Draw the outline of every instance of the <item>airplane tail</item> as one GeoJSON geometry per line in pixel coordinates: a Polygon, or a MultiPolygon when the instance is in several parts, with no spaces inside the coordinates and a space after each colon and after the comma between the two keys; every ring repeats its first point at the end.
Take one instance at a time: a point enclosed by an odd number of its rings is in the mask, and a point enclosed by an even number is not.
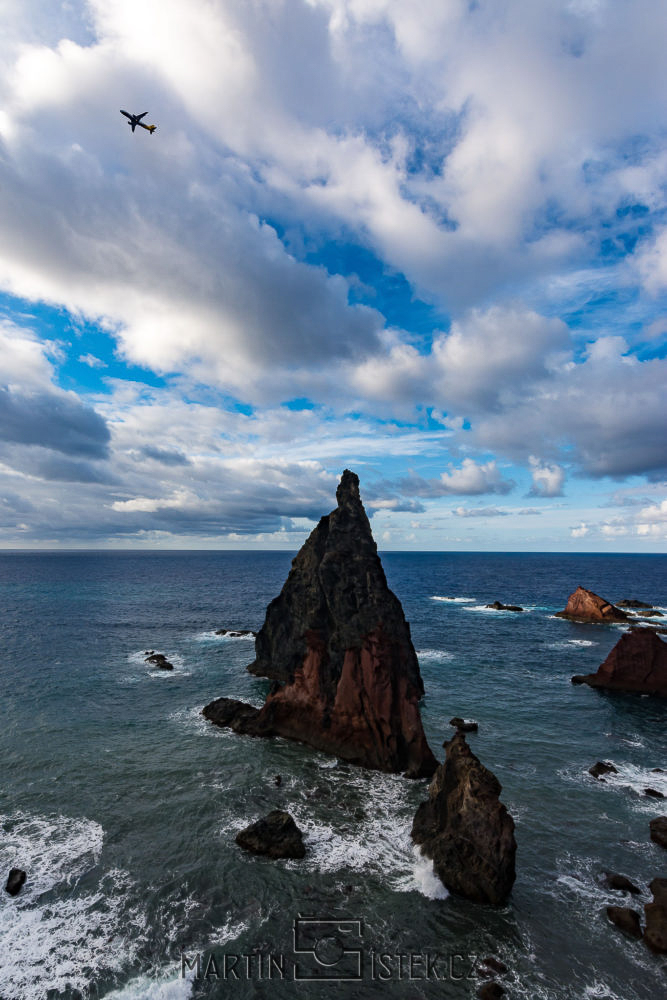
{"type": "Polygon", "coordinates": [[[151,134],[156,130],[157,126],[155,125],[148,125],[150,126],[146,126],[149,131],[151,134]]]}

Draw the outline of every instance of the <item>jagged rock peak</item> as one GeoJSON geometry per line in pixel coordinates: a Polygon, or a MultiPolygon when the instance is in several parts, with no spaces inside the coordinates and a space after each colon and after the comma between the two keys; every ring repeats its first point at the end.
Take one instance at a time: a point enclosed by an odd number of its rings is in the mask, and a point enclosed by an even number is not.
{"type": "Polygon", "coordinates": [[[275,682],[263,708],[253,717],[247,706],[237,709],[225,698],[207,707],[205,714],[213,721],[259,735],[277,735],[294,739],[358,764],[387,771],[405,771],[411,776],[431,776],[437,765],[423,732],[418,703],[424,689],[418,662],[400,601],[389,589],[359,492],[359,477],[345,469],[337,490],[337,508],[321,519],[297,555],[280,594],[268,604],[265,621],[255,640],[255,659],[248,669],[275,682]]]}
{"type": "Polygon", "coordinates": [[[658,637],[653,630],[645,628],[631,628],[628,632],[624,633],[610,652],[595,674],[577,675],[571,679],[576,684],[584,683],[593,687],[646,694],[650,694],[667,697],[667,644],[658,637]]]}

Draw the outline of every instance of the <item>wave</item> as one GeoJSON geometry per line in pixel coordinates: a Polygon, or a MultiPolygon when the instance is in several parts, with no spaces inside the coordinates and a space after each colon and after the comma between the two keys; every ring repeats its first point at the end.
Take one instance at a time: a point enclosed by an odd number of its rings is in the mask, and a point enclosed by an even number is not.
{"type": "Polygon", "coordinates": [[[477,598],[465,597],[449,597],[445,596],[433,595],[430,599],[432,600],[449,603],[474,603],[477,598]]]}
{"type": "Polygon", "coordinates": [[[101,852],[104,834],[100,824],[85,818],[77,819],[61,816],[31,816],[21,812],[0,818],[0,868],[21,867],[27,871],[27,880],[19,895],[13,898],[3,892],[0,904],[0,995],[28,1000],[42,1000],[48,991],[79,991],[86,997],[96,973],[119,974],[135,960],[146,927],[143,915],[127,906],[131,882],[129,874],[118,870],[108,871],[100,877],[95,888],[83,894],[76,893],[78,879],[94,870],[101,852]]]}
{"type": "Polygon", "coordinates": [[[454,658],[454,654],[446,650],[436,649],[425,649],[423,650],[416,650],[416,654],[419,660],[451,660],[454,658]]]}
{"type": "Polygon", "coordinates": [[[572,639],[548,643],[547,648],[556,649],[570,648],[572,647],[581,649],[598,645],[600,644],[592,640],[572,639]]]}
{"type": "Polygon", "coordinates": [[[251,634],[242,634],[241,632],[233,630],[223,635],[219,634],[218,630],[208,630],[199,633],[194,637],[196,641],[206,643],[211,642],[220,643],[224,642],[249,641],[255,642],[255,635],[251,634]]]}

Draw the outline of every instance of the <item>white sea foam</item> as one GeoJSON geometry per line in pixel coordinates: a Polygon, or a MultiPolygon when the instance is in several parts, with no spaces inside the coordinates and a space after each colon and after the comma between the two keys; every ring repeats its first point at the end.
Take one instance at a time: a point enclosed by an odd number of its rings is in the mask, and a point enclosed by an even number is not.
{"type": "Polygon", "coordinates": [[[477,598],[465,597],[450,597],[444,596],[434,595],[430,598],[432,600],[449,603],[474,603],[477,598]]]}
{"type": "Polygon", "coordinates": [[[600,644],[592,640],[578,639],[569,639],[555,642],[548,644],[547,648],[555,649],[574,648],[574,649],[579,648],[581,649],[598,645],[600,644]]]}
{"type": "Polygon", "coordinates": [[[128,913],[127,900],[130,883],[127,873],[115,870],[103,875],[94,889],[83,895],[76,895],[75,888],[77,879],[96,865],[102,846],[103,830],[95,821],[57,816],[28,816],[22,812],[4,816],[0,825],[0,868],[21,867],[27,871],[27,880],[19,895],[13,898],[4,893],[0,899],[0,996],[27,1000],[42,1000],[47,991],[78,990],[86,996],[96,969],[120,972],[135,955],[145,930],[141,915],[134,911],[128,913]],[[67,886],[68,894],[54,896],[50,891],[59,886],[67,886]]]}
{"type": "Polygon", "coordinates": [[[424,649],[422,650],[417,650],[416,653],[419,660],[451,660],[454,658],[454,654],[446,650],[436,649],[424,649]]]}
{"type": "Polygon", "coordinates": [[[129,982],[125,987],[105,995],[107,1000],[184,1000],[192,996],[192,984],[196,970],[189,971],[185,969],[185,977],[181,977],[180,969],[175,977],[173,973],[169,976],[159,975],[155,977],[142,976],[129,982]]]}
{"type": "Polygon", "coordinates": [[[231,634],[220,635],[216,630],[208,630],[197,634],[195,637],[196,641],[208,643],[210,642],[220,643],[242,641],[247,642],[249,641],[254,642],[255,636],[251,634],[247,635],[242,635],[237,633],[231,634]]]}

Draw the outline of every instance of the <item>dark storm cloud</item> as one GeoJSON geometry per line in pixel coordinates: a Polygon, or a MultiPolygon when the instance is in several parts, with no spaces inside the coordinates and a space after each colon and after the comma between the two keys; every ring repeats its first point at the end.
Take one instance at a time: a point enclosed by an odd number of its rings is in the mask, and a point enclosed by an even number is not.
{"type": "Polygon", "coordinates": [[[0,440],[25,445],[38,445],[56,450],[64,454],[98,459],[107,457],[110,433],[105,420],[90,407],[63,394],[45,391],[23,395],[0,387],[0,440]]]}
{"type": "Polygon", "coordinates": [[[150,446],[146,446],[141,449],[143,455],[148,458],[169,466],[182,466],[190,464],[190,460],[180,451],[157,447],[150,446]]]}

